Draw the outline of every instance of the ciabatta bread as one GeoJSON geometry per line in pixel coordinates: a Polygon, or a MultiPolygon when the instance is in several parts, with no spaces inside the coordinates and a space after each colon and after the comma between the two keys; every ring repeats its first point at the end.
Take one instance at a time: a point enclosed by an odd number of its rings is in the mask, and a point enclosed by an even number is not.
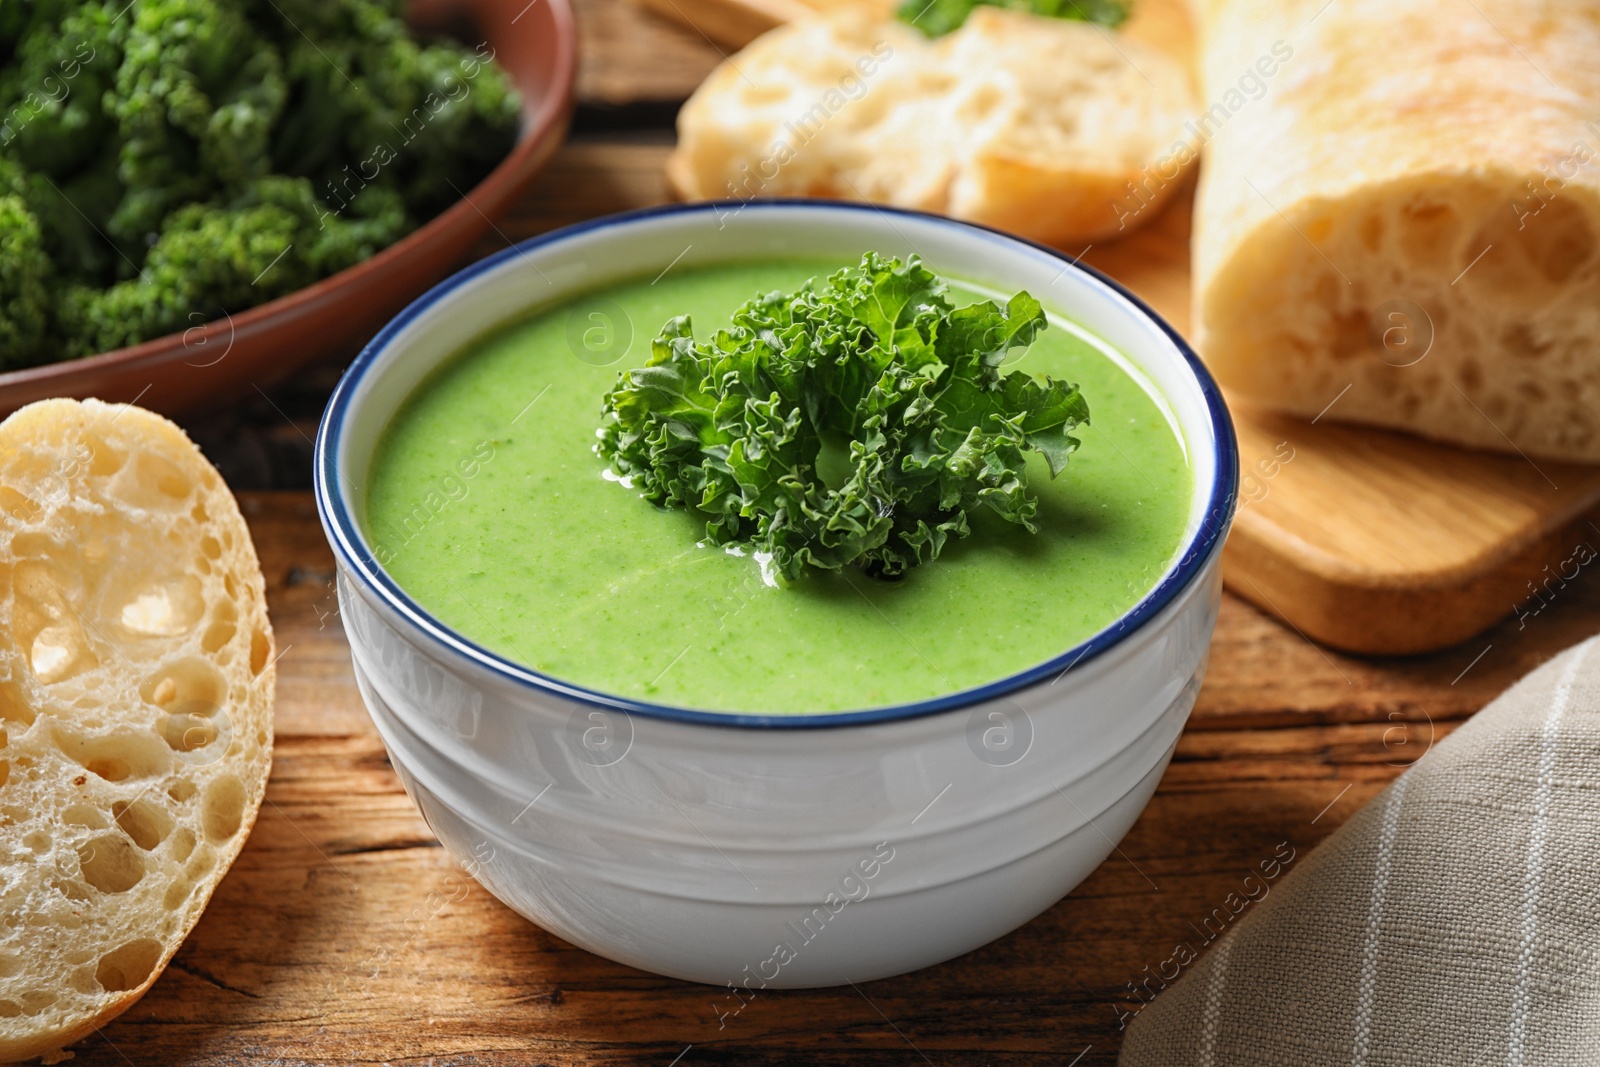
{"type": "Polygon", "coordinates": [[[1264,56],[1272,70],[1262,95],[1216,115],[1198,196],[1194,250],[1196,340],[1205,358],[1233,394],[1289,413],[1380,424],[1466,445],[1571,460],[1600,460],[1600,124],[1600,5],[1586,0],[1337,0],[1201,0],[1206,98],[1220,102],[1264,56]]]}
{"type": "Polygon", "coordinates": [[[49,1054],[88,1035],[131,1005],[154,981],[195,923],[249,833],[261,802],[271,760],[274,657],[262,577],[245,522],[219,475],[175,425],[138,407],[52,399],[25,407],[0,426],[0,903],[0,1063],[49,1054]]]}
{"type": "Polygon", "coordinates": [[[1177,59],[1099,26],[984,6],[975,10],[960,30],[932,42],[911,27],[848,9],[778,27],[723,63],[692,96],[678,116],[679,143],[667,166],[671,183],[686,198],[750,199],[791,195],[860,199],[949,214],[1076,250],[1076,245],[1121,233],[1147,220],[1176,189],[1197,152],[1188,75],[1177,59]]]}

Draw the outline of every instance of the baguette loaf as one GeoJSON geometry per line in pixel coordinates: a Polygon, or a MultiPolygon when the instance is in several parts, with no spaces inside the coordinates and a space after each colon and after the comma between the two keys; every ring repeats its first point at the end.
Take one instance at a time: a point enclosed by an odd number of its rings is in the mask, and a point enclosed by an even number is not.
{"type": "Polygon", "coordinates": [[[90,1034],[131,1005],[151,985],[187,935],[250,832],[266,783],[272,748],[273,645],[260,570],[244,520],[221,478],[176,426],[139,408],[51,399],[28,406],[0,424],[0,898],[0,1063],[50,1054],[90,1034]]]}
{"type": "Polygon", "coordinates": [[[1600,5],[1590,0],[1337,0],[1200,0],[1207,99],[1220,102],[1260,57],[1290,51],[1262,96],[1206,125],[1211,134],[1196,212],[1194,320],[1201,352],[1233,395],[1290,413],[1380,424],[1455,443],[1559,459],[1600,461],[1600,124],[1600,5]]]}
{"type": "Polygon", "coordinates": [[[679,112],[679,143],[667,166],[670,181],[685,198],[749,199],[793,195],[859,199],[939,212],[1068,247],[1113,235],[1145,221],[1181,184],[1180,177],[1196,155],[1188,74],[1177,59],[1098,26],[984,6],[976,9],[960,30],[932,42],[910,26],[847,9],[781,26],[761,37],[715,70],[679,112]]]}

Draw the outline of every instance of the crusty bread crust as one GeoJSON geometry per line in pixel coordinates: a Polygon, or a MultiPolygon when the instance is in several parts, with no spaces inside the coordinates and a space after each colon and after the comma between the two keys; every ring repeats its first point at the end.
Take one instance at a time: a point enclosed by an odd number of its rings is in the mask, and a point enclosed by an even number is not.
{"type": "Polygon", "coordinates": [[[111,1021],[148,990],[195,923],[248,835],[263,796],[271,760],[274,657],[262,576],[246,525],[222,479],[177,426],[137,407],[53,399],[28,406],[0,424],[0,786],[0,893],[7,921],[0,925],[0,1062],[51,1054],[111,1021]]]}
{"type": "Polygon", "coordinates": [[[670,184],[685,199],[739,199],[795,195],[862,199],[953,215],[1066,247],[1105,238],[1144,223],[1182,185],[1181,178],[1196,156],[1192,92],[1184,65],[1165,53],[1098,26],[980,6],[957,32],[932,42],[911,27],[847,8],[780,27],[764,35],[716,69],[679,113],[679,142],[666,168],[670,184]]]}
{"type": "Polygon", "coordinates": [[[1289,413],[1379,424],[1465,445],[1568,460],[1600,461],[1600,123],[1600,5],[1572,0],[1415,0],[1338,0],[1201,0],[1206,96],[1216,100],[1261,55],[1292,49],[1262,98],[1249,101],[1210,141],[1198,196],[1194,246],[1196,342],[1219,378],[1234,395],[1289,413]]]}

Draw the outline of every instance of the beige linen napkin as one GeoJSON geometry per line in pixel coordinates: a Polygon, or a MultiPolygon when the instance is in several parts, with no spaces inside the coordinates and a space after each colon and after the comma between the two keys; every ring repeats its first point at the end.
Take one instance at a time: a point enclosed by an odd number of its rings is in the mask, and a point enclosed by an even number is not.
{"type": "Polygon", "coordinates": [[[1513,1067],[1600,1063],[1600,641],[1599,637],[1568,650],[1526,677],[1438,745],[1303,860],[1177,983],[1163,991],[1128,1025],[1120,1067],[1281,1067],[1504,1064],[1513,1067]]]}

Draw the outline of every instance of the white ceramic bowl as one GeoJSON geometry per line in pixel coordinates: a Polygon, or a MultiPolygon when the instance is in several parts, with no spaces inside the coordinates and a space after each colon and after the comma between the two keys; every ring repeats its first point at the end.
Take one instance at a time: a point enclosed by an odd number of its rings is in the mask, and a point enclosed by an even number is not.
{"type": "Polygon", "coordinates": [[[402,781],[441,841],[497,898],[577,946],[650,971],[725,987],[717,1010],[733,1015],[758,988],[822,986],[894,975],[959,955],[1016,928],[1068,893],[1110,853],[1152,795],[1199,690],[1220,597],[1219,550],[1232,516],[1238,477],[1233,428],[1214,382],[1180,338],[1145,306],[1112,282],[1046,248],[938,217],[829,201],[683,205],[597,220],[526,242],[462,271],[415,302],[376,337],[347,371],[322,421],[316,463],[317,505],[337,559],[341,608],[360,688],[402,781]],[[448,628],[408,596],[374,561],[360,494],[377,438],[401,402],[433,367],[487,330],[536,306],[665,268],[770,256],[855,258],[865,250],[922,255],[932,269],[1004,292],[1025,289],[1121,351],[1165,402],[1190,457],[1195,484],[1184,547],[1157,586],[1117,624],[1044,664],[990,685],[911,705],[811,716],[732,715],[646,704],[566,684],[504,659],[448,628]]]}

